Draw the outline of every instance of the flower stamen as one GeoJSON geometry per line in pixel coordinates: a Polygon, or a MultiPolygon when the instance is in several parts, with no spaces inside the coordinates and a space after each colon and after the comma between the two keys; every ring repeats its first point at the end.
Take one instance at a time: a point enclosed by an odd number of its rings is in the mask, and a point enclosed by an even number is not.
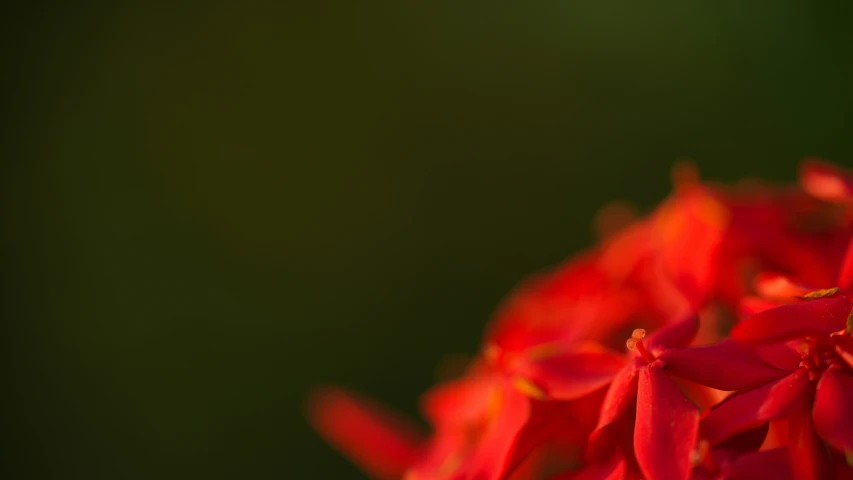
{"type": "Polygon", "coordinates": [[[629,350],[636,351],[648,362],[651,363],[655,360],[646,349],[642,341],[646,334],[645,329],[635,329],[632,333],[632,337],[626,341],[626,345],[629,350]]]}

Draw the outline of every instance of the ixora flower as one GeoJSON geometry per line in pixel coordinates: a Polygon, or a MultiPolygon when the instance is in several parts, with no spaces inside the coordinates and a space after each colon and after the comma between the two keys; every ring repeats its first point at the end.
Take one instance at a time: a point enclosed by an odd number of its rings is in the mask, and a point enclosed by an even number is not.
{"type": "Polygon", "coordinates": [[[316,390],[309,399],[308,419],[319,433],[372,478],[415,480],[640,479],[657,480],[774,478],[779,479],[853,478],[853,199],[853,174],[825,162],[811,159],[801,165],[798,185],[778,187],[748,180],[732,187],[700,182],[694,169],[681,165],[675,169],[675,192],[646,218],[634,218],[618,208],[605,209],[597,221],[604,236],[599,245],[521,283],[496,312],[486,331],[479,353],[462,374],[427,391],[420,403],[428,430],[389,411],[374,402],[335,386],[316,390]]]}

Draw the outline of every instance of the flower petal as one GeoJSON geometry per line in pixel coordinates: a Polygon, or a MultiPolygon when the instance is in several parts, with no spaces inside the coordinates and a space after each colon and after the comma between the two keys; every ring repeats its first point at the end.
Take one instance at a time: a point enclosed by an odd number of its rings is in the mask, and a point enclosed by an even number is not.
{"type": "Polygon", "coordinates": [[[853,240],[851,240],[847,248],[841,267],[837,284],[840,288],[848,289],[853,288],[853,240]]]}
{"type": "Polygon", "coordinates": [[[487,408],[495,389],[500,383],[500,379],[495,375],[482,374],[484,375],[471,375],[439,385],[424,394],[421,400],[421,408],[426,418],[435,425],[440,424],[460,424],[473,422],[482,417],[487,408]]]}
{"type": "Polygon", "coordinates": [[[791,409],[802,403],[807,397],[809,382],[808,370],[801,369],[776,382],[751,391],[734,395],[709,412],[702,422],[700,436],[712,445],[716,445],[740,432],[755,428],[769,421],[784,415],[791,409]]]}
{"type": "Polygon", "coordinates": [[[829,163],[816,159],[808,159],[802,162],[799,171],[800,182],[804,190],[816,198],[830,202],[848,202],[853,200],[853,176],[848,175],[845,171],[829,163]]]}
{"type": "Polygon", "coordinates": [[[669,373],[712,388],[729,391],[755,388],[782,378],[789,373],[766,364],[758,356],[745,346],[729,340],[725,340],[716,344],[696,347],[667,349],[658,358],[665,362],[669,369],[669,373]]]}
{"type": "Polygon", "coordinates": [[[315,429],[329,442],[371,477],[379,479],[393,479],[400,478],[405,470],[411,466],[418,456],[421,437],[408,423],[373,403],[354,394],[336,387],[328,387],[315,391],[309,401],[308,418],[315,429]]]}
{"type": "Polygon", "coordinates": [[[522,369],[521,373],[546,392],[549,398],[560,400],[570,400],[578,398],[607,385],[626,364],[626,357],[611,351],[600,348],[596,349],[588,348],[583,350],[557,355],[531,362],[528,368],[522,369]]]}
{"type": "Polygon", "coordinates": [[[809,408],[803,406],[794,410],[790,416],[788,424],[789,431],[788,448],[790,463],[796,479],[815,480],[828,478],[830,469],[828,453],[821,441],[816,434],[812,419],[812,414],[809,408]]]}
{"type": "Polygon", "coordinates": [[[573,463],[579,462],[579,456],[581,449],[587,438],[589,429],[585,430],[578,420],[573,416],[572,402],[538,401],[531,401],[531,413],[528,421],[519,434],[510,460],[504,475],[516,478],[528,478],[520,475],[526,473],[521,471],[528,460],[535,460],[535,453],[547,448],[549,454],[556,454],[555,446],[565,446],[570,447],[560,452],[562,462],[573,463]]]}
{"type": "Polygon", "coordinates": [[[691,343],[698,332],[699,326],[699,321],[698,316],[692,315],[687,318],[678,322],[670,324],[651,334],[648,338],[644,340],[646,347],[653,355],[659,355],[665,348],[681,347],[685,347],[691,343]]]}
{"type": "Polygon", "coordinates": [[[735,326],[731,332],[731,338],[738,341],[748,343],[767,343],[775,341],[779,341],[810,334],[829,334],[845,328],[847,317],[853,305],[846,297],[836,296],[784,305],[764,311],[744,320],[735,326]]]}
{"type": "Polygon", "coordinates": [[[739,318],[747,318],[769,309],[781,306],[778,302],[759,297],[751,296],[744,296],[739,301],[737,313],[739,318]]]}
{"type": "Polygon", "coordinates": [[[699,424],[699,413],[697,407],[689,401],[665,372],[662,363],[656,362],[640,370],[634,442],[637,460],[641,470],[646,478],[659,479],[686,479],[690,477],[691,469],[691,454],[696,443],[699,424]]]}
{"type": "Polygon", "coordinates": [[[813,415],[815,428],[820,436],[831,446],[843,453],[848,452],[853,453],[853,412],[850,403],[853,398],[853,377],[836,368],[831,368],[825,371],[817,385],[813,415]]]}
{"type": "Polygon", "coordinates": [[[768,298],[785,299],[793,299],[793,297],[802,296],[810,292],[810,290],[799,285],[786,275],[773,272],[764,272],[757,275],[754,280],[756,292],[762,297],[768,298]]]}
{"type": "Polygon", "coordinates": [[[519,433],[529,418],[530,412],[530,403],[526,397],[518,392],[510,385],[506,384],[502,390],[500,409],[496,418],[492,419],[482,436],[477,441],[476,451],[470,460],[470,464],[465,467],[467,474],[465,478],[488,480],[497,480],[501,478],[505,469],[519,433]]]}
{"type": "Polygon", "coordinates": [[[754,352],[766,363],[774,367],[788,372],[792,372],[798,368],[803,356],[799,350],[801,343],[800,338],[792,341],[763,345],[754,345],[754,352]]]}
{"type": "Polygon", "coordinates": [[[642,359],[634,358],[630,364],[625,366],[614,378],[606,394],[602,404],[597,426],[590,436],[588,443],[586,457],[594,461],[601,459],[609,450],[613,442],[610,427],[630,410],[635,409],[638,387],[639,370],[642,364],[642,359]]]}

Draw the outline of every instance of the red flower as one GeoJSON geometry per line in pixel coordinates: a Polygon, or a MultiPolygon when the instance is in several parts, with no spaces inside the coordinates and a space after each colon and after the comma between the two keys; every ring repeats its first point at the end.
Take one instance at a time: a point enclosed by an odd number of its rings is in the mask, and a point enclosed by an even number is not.
{"type": "Polygon", "coordinates": [[[853,398],[853,345],[847,326],[853,305],[848,297],[840,295],[835,288],[828,297],[784,305],[761,312],[737,325],[732,332],[732,338],[739,342],[758,343],[784,342],[757,350],[789,373],[785,377],[756,389],[738,393],[714,409],[702,422],[702,437],[713,443],[726,439],[740,432],[780,418],[788,418],[797,428],[790,431],[789,445],[798,446],[813,444],[813,448],[804,447],[791,450],[793,463],[802,475],[817,478],[827,469],[830,459],[822,454],[818,440],[812,438],[816,434],[839,454],[853,455],[853,412],[844,406],[853,398]]]}
{"type": "Polygon", "coordinates": [[[683,347],[693,339],[698,328],[698,319],[692,318],[670,325],[645,339],[645,330],[636,330],[627,343],[631,352],[631,361],[616,377],[606,395],[597,427],[590,439],[590,457],[594,460],[614,456],[613,448],[617,448],[627,464],[625,468],[634,469],[631,459],[636,455],[637,468],[647,478],[690,478],[690,456],[698,433],[699,410],[679,389],[666,371],[668,365],[659,358],[670,347],[683,347]],[[635,417],[632,430],[629,422],[635,417]]]}
{"type": "Polygon", "coordinates": [[[520,480],[550,478],[554,480],[645,479],[649,480],[774,478],[779,479],[853,478],[853,277],[853,175],[823,162],[809,159],[800,167],[800,187],[772,187],[751,181],[731,188],[700,183],[692,168],[676,168],[676,191],[646,219],[637,220],[611,208],[599,222],[606,234],[601,244],[550,271],[523,282],[497,311],[486,332],[480,352],[462,376],[431,389],[422,398],[422,411],[432,430],[428,435],[373,403],[337,388],[320,390],[311,400],[308,419],[323,436],[374,478],[417,480],[520,480]],[[613,351],[631,331],[628,356],[613,351]],[[640,325],[653,331],[647,338],[640,325]]]}

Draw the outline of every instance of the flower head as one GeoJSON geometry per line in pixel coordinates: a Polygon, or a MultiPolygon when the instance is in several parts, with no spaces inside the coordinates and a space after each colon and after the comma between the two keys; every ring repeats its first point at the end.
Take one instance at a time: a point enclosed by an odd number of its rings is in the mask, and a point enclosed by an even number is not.
{"type": "Polygon", "coordinates": [[[644,219],[619,206],[606,209],[598,218],[602,242],[555,268],[523,281],[494,313],[478,353],[461,376],[429,389],[420,402],[428,433],[368,400],[338,388],[319,389],[310,402],[309,419],[317,431],[373,478],[414,480],[639,479],[657,480],[774,478],[779,479],[851,478],[853,474],[853,271],[853,174],[825,162],[811,159],[801,164],[799,186],[776,187],[751,180],[731,187],[700,182],[696,169],[684,163],[674,168],[675,192],[644,219]]]}

